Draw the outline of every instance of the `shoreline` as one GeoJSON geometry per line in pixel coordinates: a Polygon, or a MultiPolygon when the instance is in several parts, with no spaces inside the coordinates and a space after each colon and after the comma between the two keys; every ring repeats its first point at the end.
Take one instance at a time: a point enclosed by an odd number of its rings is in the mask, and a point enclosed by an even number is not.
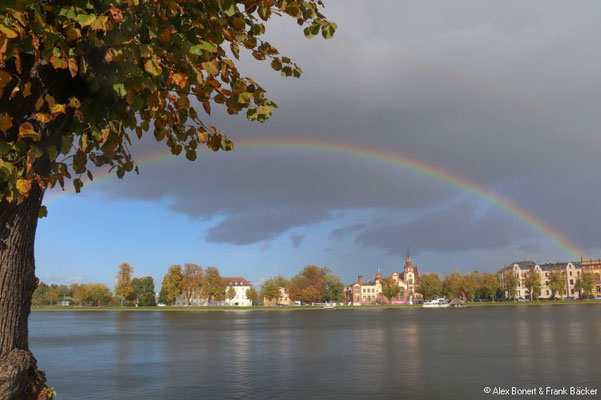
{"type": "MultiPolygon", "coordinates": [[[[31,306],[31,312],[47,311],[60,312],[91,312],[113,311],[136,312],[149,312],[153,311],[170,312],[210,312],[221,311],[228,312],[232,311],[236,312],[245,311],[265,311],[269,312],[286,311],[324,311],[347,310],[370,310],[393,309],[422,308],[421,304],[407,305],[337,306],[332,309],[325,309],[321,306],[273,306],[269,307],[261,306],[240,307],[234,306],[169,306],[165,307],[151,306],[147,307],[117,306],[84,307],[74,306],[65,307],[61,306],[31,306]]],[[[501,307],[524,306],[563,305],[601,305],[601,300],[558,300],[556,301],[497,302],[480,302],[470,303],[458,308],[481,307],[501,307]]]]}

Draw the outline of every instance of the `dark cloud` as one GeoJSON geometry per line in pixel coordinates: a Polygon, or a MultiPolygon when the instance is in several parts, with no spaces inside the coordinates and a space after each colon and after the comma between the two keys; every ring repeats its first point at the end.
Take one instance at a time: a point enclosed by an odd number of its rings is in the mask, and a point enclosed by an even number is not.
{"type": "Polygon", "coordinates": [[[361,245],[381,248],[390,254],[403,256],[409,248],[413,255],[428,251],[436,251],[447,252],[475,250],[487,250],[514,245],[532,237],[532,232],[517,221],[501,213],[497,210],[491,209],[483,215],[479,215],[474,212],[472,205],[467,202],[463,202],[436,212],[429,213],[420,218],[408,222],[392,223],[377,223],[369,226],[357,236],[356,242],[361,245]]]}
{"type": "MultiPolygon", "coordinates": [[[[597,172],[601,99],[599,43],[601,3],[594,1],[575,2],[510,0],[502,2],[470,0],[424,2],[383,0],[375,8],[371,2],[347,0],[329,3],[326,11],[340,26],[335,40],[306,40],[289,20],[270,23],[271,40],[301,64],[305,73],[301,79],[283,79],[263,64],[244,56],[241,69],[261,82],[281,108],[267,124],[250,124],[241,117],[229,117],[218,111],[208,119],[238,140],[257,137],[319,139],[381,149],[427,162],[500,194],[585,248],[600,248],[601,224],[590,223],[598,213],[601,188],[597,172]]],[[[329,220],[338,211],[373,210],[380,223],[372,221],[358,237],[359,243],[402,254],[410,242],[413,250],[447,251],[496,249],[530,238],[511,218],[495,209],[480,217],[471,202],[432,214],[460,194],[460,190],[429,177],[369,160],[333,153],[267,150],[238,150],[230,154],[203,153],[195,164],[179,160],[157,166],[143,166],[141,176],[131,177],[127,185],[117,183],[107,188],[110,198],[164,199],[172,210],[197,218],[224,218],[206,234],[208,241],[241,244],[268,241],[293,229],[329,220]],[[400,213],[415,219],[408,223],[389,222],[400,213]]],[[[139,155],[155,150],[157,145],[148,139],[135,150],[139,155]]]]}

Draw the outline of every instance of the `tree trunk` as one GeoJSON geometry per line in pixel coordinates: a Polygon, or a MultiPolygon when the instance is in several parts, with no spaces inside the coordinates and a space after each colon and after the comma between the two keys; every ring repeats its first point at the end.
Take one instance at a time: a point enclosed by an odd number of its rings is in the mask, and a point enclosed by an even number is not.
{"type": "Polygon", "coordinates": [[[45,385],[45,374],[37,369],[37,363],[28,347],[28,324],[32,295],[37,285],[34,263],[34,239],[42,196],[41,189],[34,185],[30,196],[20,205],[0,203],[0,399],[19,400],[36,399],[39,392],[45,385]]]}

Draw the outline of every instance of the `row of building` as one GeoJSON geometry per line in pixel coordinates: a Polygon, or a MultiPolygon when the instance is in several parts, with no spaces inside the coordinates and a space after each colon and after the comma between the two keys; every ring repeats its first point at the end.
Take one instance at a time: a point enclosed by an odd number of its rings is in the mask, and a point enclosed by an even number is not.
{"type": "Polygon", "coordinates": [[[516,290],[516,297],[519,299],[530,299],[530,294],[529,290],[526,286],[526,277],[529,272],[533,271],[539,276],[540,282],[540,293],[533,293],[533,297],[544,299],[549,299],[553,296],[553,292],[550,287],[550,274],[554,271],[562,272],[565,281],[563,290],[556,295],[562,299],[581,297],[576,287],[578,279],[583,272],[591,273],[593,282],[592,293],[594,297],[601,296],[601,259],[596,260],[582,260],[578,262],[568,262],[537,264],[532,261],[513,262],[501,270],[500,278],[502,283],[504,272],[511,271],[518,277],[518,284],[516,290]]]}

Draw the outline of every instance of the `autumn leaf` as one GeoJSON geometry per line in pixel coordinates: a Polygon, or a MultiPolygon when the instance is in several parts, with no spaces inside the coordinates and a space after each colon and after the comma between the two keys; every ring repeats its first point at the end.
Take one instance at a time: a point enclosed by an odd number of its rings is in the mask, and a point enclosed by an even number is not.
{"type": "Polygon", "coordinates": [[[17,32],[14,31],[10,29],[1,23],[0,24],[0,32],[2,32],[7,38],[12,39],[16,38],[18,36],[17,32]]]}
{"type": "Polygon", "coordinates": [[[13,117],[6,113],[0,113],[0,131],[5,132],[10,129],[13,125],[13,117]]]}
{"type": "Polygon", "coordinates": [[[32,124],[28,122],[25,122],[19,126],[19,138],[25,139],[26,138],[30,138],[34,140],[35,141],[39,141],[41,137],[41,135],[37,132],[35,130],[32,124]]]}
{"type": "Polygon", "coordinates": [[[71,58],[68,59],[68,68],[72,77],[75,78],[76,74],[77,76],[78,68],[78,64],[76,59],[71,57],[71,58]]]}
{"type": "Polygon", "coordinates": [[[68,67],[68,63],[63,59],[56,56],[52,56],[50,59],[51,64],[52,64],[55,69],[65,69],[68,67]]]}
{"type": "Polygon", "coordinates": [[[17,191],[23,196],[28,196],[31,190],[32,186],[32,180],[28,179],[17,179],[16,184],[17,191]]]}
{"type": "Polygon", "coordinates": [[[50,106],[50,110],[53,115],[64,113],[66,112],[66,106],[63,104],[59,104],[57,103],[50,106]]]}
{"type": "Polygon", "coordinates": [[[3,70],[0,70],[0,91],[2,91],[7,84],[12,80],[11,75],[7,72],[3,70]]]}
{"type": "Polygon", "coordinates": [[[34,118],[39,122],[43,124],[45,124],[54,120],[54,118],[51,114],[43,113],[36,113],[35,115],[34,113],[34,118]]]}
{"type": "Polygon", "coordinates": [[[144,67],[147,72],[154,76],[156,76],[160,75],[162,71],[161,67],[156,59],[157,58],[152,57],[145,62],[144,67]]]}

